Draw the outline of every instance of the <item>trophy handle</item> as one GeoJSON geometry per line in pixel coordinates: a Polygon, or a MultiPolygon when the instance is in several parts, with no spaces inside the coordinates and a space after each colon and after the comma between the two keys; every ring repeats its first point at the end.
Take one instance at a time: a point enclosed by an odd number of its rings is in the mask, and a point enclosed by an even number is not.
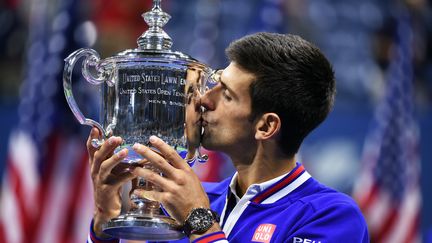
{"type": "Polygon", "coordinates": [[[72,86],[72,75],[75,64],[82,57],[87,57],[83,62],[82,73],[83,77],[90,83],[96,85],[102,84],[105,80],[110,86],[114,85],[114,81],[111,79],[113,67],[112,64],[102,63],[101,64],[99,54],[95,50],[83,48],[77,50],[68,56],[65,60],[65,65],[63,75],[63,84],[65,96],[68,104],[74,115],[80,124],[95,127],[100,130],[101,137],[98,139],[93,139],[92,142],[93,147],[97,148],[101,146],[104,141],[111,133],[112,129],[109,129],[112,123],[106,131],[101,124],[91,119],[85,117],[78,106],[73,95],[72,86]],[[91,71],[91,67],[97,71],[97,76],[95,77],[91,71]]]}

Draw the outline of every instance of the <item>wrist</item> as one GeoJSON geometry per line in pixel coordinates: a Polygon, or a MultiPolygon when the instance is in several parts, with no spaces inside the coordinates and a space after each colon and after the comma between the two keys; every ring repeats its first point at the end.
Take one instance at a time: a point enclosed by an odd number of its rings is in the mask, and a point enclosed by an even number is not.
{"type": "Polygon", "coordinates": [[[92,226],[92,230],[97,237],[100,238],[111,238],[111,236],[104,233],[103,230],[103,225],[107,223],[109,220],[109,218],[101,215],[99,214],[95,214],[93,220],[92,226]]]}
{"type": "MultiPolygon", "coordinates": [[[[215,222],[207,231],[200,233],[193,233],[189,235],[189,238],[191,242],[196,240],[199,239],[203,238],[207,238],[207,236],[211,236],[216,233],[219,232],[223,233],[221,228],[219,224],[220,223],[215,222]]],[[[199,242],[198,240],[197,242],[199,242]]]]}
{"type": "Polygon", "coordinates": [[[91,242],[96,243],[119,243],[119,240],[109,235],[105,234],[100,230],[102,233],[98,233],[96,232],[97,224],[95,228],[95,226],[96,222],[95,217],[91,222],[89,238],[91,239],[91,242]]]}

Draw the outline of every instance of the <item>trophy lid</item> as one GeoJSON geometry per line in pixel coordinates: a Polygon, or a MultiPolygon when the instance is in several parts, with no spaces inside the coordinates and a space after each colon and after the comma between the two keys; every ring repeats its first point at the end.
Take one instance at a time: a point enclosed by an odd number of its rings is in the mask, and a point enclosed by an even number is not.
{"type": "Polygon", "coordinates": [[[169,50],[172,45],[172,40],[170,37],[162,28],[169,20],[172,17],[161,9],[161,0],[153,0],[153,7],[151,11],[145,12],[142,16],[149,27],[147,31],[146,31],[139,37],[137,41],[139,49],[146,50],[169,50]]]}
{"type": "Polygon", "coordinates": [[[161,0],[153,0],[153,6],[151,10],[142,14],[142,16],[149,27],[137,40],[138,48],[124,50],[113,57],[108,59],[115,59],[115,61],[126,62],[133,60],[149,58],[153,60],[162,60],[188,63],[192,62],[196,63],[200,63],[200,62],[186,54],[176,51],[171,51],[172,41],[171,37],[161,28],[167,23],[171,17],[168,13],[164,12],[161,8],[161,0]]]}

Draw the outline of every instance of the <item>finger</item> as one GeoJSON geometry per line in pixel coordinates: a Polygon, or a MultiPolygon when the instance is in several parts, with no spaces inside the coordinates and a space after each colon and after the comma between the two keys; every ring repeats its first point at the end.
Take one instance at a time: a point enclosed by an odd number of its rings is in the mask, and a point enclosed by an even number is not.
{"type": "Polygon", "coordinates": [[[166,159],[148,147],[140,144],[134,144],[132,148],[139,154],[145,158],[149,161],[150,161],[153,166],[158,169],[168,177],[172,177],[175,176],[176,172],[176,168],[175,168],[171,165],[169,163],[166,159]]]}
{"type": "Polygon", "coordinates": [[[136,177],[135,175],[130,172],[126,172],[121,174],[115,177],[117,178],[110,183],[110,184],[116,186],[120,186],[136,177]]]}
{"type": "Polygon", "coordinates": [[[138,167],[136,167],[132,172],[135,176],[144,178],[147,181],[153,184],[164,191],[170,191],[175,190],[175,184],[168,179],[153,171],[149,169],[138,167]]]}
{"type": "Polygon", "coordinates": [[[119,151],[106,160],[105,160],[101,163],[100,168],[99,174],[101,179],[104,181],[108,178],[111,173],[111,172],[115,166],[119,164],[127,156],[128,152],[128,151],[126,148],[119,151]]]}
{"type": "Polygon", "coordinates": [[[107,185],[109,185],[111,189],[109,190],[115,190],[118,189],[119,191],[124,184],[129,182],[135,178],[137,177],[129,171],[125,170],[122,171],[124,172],[117,174],[110,174],[106,177],[101,178],[101,180],[102,184],[107,185]]]}
{"type": "Polygon", "coordinates": [[[122,139],[119,137],[112,136],[104,142],[100,148],[95,152],[93,161],[92,170],[93,173],[98,173],[101,163],[113,154],[114,150],[122,143],[122,139]]]}
{"type": "Polygon", "coordinates": [[[172,165],[176,168],[181,169],[188,169],[190,168],[177,152],[176,150],[156,136],[150,136],[149,140],[152,146],[159,150],[166,160],[170,161],[172,165]]]}
{"type": "Polygon", "coordinates": [[[92,161],[93,159],[94,154],[98,149],[93,146],[92,144],[92,140],[94,139],[98,139],[99,137],[99,130],[97,128],[93,127],[91,130],[88,138],[86,144],[89,157],[89,160],[92,161]]]}

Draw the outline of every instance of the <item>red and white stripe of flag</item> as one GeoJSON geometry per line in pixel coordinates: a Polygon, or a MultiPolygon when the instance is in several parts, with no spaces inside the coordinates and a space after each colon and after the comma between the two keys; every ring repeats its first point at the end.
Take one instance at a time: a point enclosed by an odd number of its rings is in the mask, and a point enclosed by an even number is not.
{"type": "Polygon", "coordinates": [[[6,168],[6,172],[2,185],[0,223],[0,242],[10,243],[31,242],[85,242],[89,224],[93,211],[93,205],[91,185],[88,169],[87,155],[84,143],[78,139],[62,139],[56,136],[49,140],[50,158],[46,161],[45,174],[40,178],[37,168],[38,152],[31,138],[22,132],[16,132],[10,137],[9,158],[6,168]]]}

